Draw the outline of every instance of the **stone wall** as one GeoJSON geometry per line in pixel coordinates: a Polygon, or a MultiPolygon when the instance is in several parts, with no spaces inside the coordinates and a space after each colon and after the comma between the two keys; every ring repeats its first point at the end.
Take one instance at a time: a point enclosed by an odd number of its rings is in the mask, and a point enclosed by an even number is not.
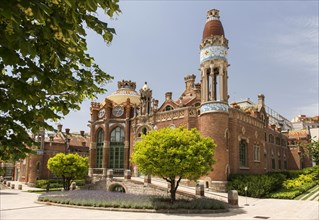
{"type": "MultiPolygon", "coordinates": [[[[146,184],[145,183],[133,180],[126,180],[118,178],[113,178],[111,179],[103,179],[94,183],[86,185],[83,189],[96,190],[103,190],[112,191],[112,189],[115,185],[123,187],[125,189],[125,193],[136,194],[150,195],[165,196],[170,196],[168,189],[168,188],[163,187],[155,185],[150,183],[146,184]]],[[[177,198],[186,197],[195,197],[193,196],[195,195],[182,192],[177,192],[176,195],[177,198]]]]}

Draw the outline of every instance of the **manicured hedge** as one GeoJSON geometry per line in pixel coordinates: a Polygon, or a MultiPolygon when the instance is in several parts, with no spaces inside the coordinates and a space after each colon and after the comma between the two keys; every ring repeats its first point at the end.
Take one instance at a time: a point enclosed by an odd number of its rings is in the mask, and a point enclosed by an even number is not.
{"type": "Polygon", "coordinates": [[[269,174],[265,175],[261,174],[257,175],[244,175],[238,174],[232,175],[230,176],[230,180],[228,183],[228,190],[233,190],[233,189],[237,190],[239,195],[246,195],[245,188],[245,187],[249,188],[247,190],[247,196],[252,197],[259,198],[264,197],[271,192],[280,188],[282,183],[285,179],[285,175],[278,173],[276,174],[269,174]]]}
{"type": "MultiPolygon", "coordinates": [[[[38,180],[36,181],[36,185],[34,185],[38,188],[46,189],[48,183],[50,183],[50,188],[62,188],[63,186],[63,184],[61,180],[57,179],[51,179],[49,180],[38,180]]],[[[84,186],[85,184],[85,180],[75,180],[77,187],[78,186],[84,186]]]]}

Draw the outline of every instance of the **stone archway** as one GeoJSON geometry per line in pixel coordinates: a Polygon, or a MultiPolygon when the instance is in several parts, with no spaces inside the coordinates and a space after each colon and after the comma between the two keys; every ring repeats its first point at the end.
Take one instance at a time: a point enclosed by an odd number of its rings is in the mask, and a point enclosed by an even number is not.
{"type": "Polygon", "coordinates": [[[212,181],[210,177],[206,177],[204,178],[205,188],[210,188],[211,186],[211,181],[212,181]]]}
{"type": "Polygon", "coordinates": [[[117,192],[126,193],[128,191],[126,186],[120,183],[113,183],[108,187],[108,191],[113,192],[117,192]]]}

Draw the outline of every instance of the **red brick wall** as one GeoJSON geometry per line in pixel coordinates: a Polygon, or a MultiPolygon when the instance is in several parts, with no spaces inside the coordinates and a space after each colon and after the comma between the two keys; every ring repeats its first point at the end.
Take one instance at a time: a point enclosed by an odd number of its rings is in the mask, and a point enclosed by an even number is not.
{"type": "Polygon", "coordinates": [[[215,153],[214,158],[216,162],[213,166],[213,171],[208,174],[211,179],[215,181],[227,181],[227,166],[229,162],[229,158],[227,149],[226,144],[225,132],[228,127],[228,113],[221,112],[211,112],[213,113],[208,113],[200,115],[200,125],[201,123],[200,131],[203,136],[210,137],[213,139],[217,146],[215,149],[215,153]]]}

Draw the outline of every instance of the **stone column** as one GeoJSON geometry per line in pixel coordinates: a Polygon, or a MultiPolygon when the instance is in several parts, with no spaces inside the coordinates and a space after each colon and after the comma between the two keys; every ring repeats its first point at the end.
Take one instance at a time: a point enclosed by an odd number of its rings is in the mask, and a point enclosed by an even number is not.
{"type": "Polygon", "coordinates": [[[103,149],[103,157],[102,164],[102,168],[106,169],[108,165],[108,152],[110,143],[109,142],[104,140],[103,149]]]}
{"type": "Polygon", "coordinates": [[[200,196],[204,196],[204,184],[202,183],[198,183],[195,188],[196,192],[195,190],[195,195],[200,196]]]}
{"type": "Polygon", "coordinates": [[[206,102],[207,100],[207,93],[208,95],[207,86],[207,69],[205,68],[201,68],[203,69],[202,74],[202,85],[201,89],[202,91],[202,102],[206,102]]]}
{"type": "Polygon", "coordinates": [[[105,124],[104,142],[103,149],[103,153],[102,168],[103,168],[107,169],[109,161],[108,155],[109,153],[110,143],[110,139],[109,135],[110,137],[109,125],[107,121],[105,124]]]}
{"type": "Polygon", "coordinates": [[[132,176],[131,171],[132,170],[125,170],[124,173],[124,179],[127,180],[131,179],[131,174],[132,176]]]}
{"type": "Polygon", "coordinates": [[[150,184],[151,182],[151,175],[145,175],[144,178],[144,184],[150,184]]]}
{"type": "Polygon", "coordinates": [[[89,168],[88,171],[88,176],[91,177],[93,176],[93,168],[89,168]]]}
{"type": "Polygon", "coordinates": [[[238,206],[238,192],[235,190],[230,190],[228,193],[228,204],[236,206],[238,206]]]}
{"type": "Polygon", "coordinates": [[[221,79],[220,89],[221,101],[227,101],[227,93],[226,89],[227,77],[224,71],[224,67],[222,64],[220,67],[220,75],[221,73],[220,81],[221,79]]]}
{"type": "Polygon", "coordinates": [[[225,81],[225,85],[224,89],[225,93],[225,101],[228,102],[228,77],[227,68],[225,68],[225,75],[224,73],[225,81]]]}
{"type": "Polygon", "coordinates": [[[209,92],[211,97],[210,100],[211,101],[216,100],[215,93],[215,84],[216,84],[215,80],[214,69],[213,65],[210,65],[210,77],[211,81],[210,79],[211,83],[210,84],[211,88],[209,92]]]}
{"type": "Polygon", "coordinates": [[[94,167],[95,169],[96,163],[96,142],[91,142],[90,145],[90,149],[89,147],[90,152],[89,163],[89,167],[93,169],[94,167]]]}
{"type": "Polygon", "coordinates": [[[108,169],[107,172],[107,178],[109,179],[113,179],[113,169],[108,169]]]}
{"type": "Polygon", "coordinates": [[[124,134],[125,134],[124,149],[124,169],[129,169],[129,160],[130,156],[129,147],[130,139],[129,141],[130,135],[130,123],[128,119],[127,119],[125,123],[124,134]]]}

